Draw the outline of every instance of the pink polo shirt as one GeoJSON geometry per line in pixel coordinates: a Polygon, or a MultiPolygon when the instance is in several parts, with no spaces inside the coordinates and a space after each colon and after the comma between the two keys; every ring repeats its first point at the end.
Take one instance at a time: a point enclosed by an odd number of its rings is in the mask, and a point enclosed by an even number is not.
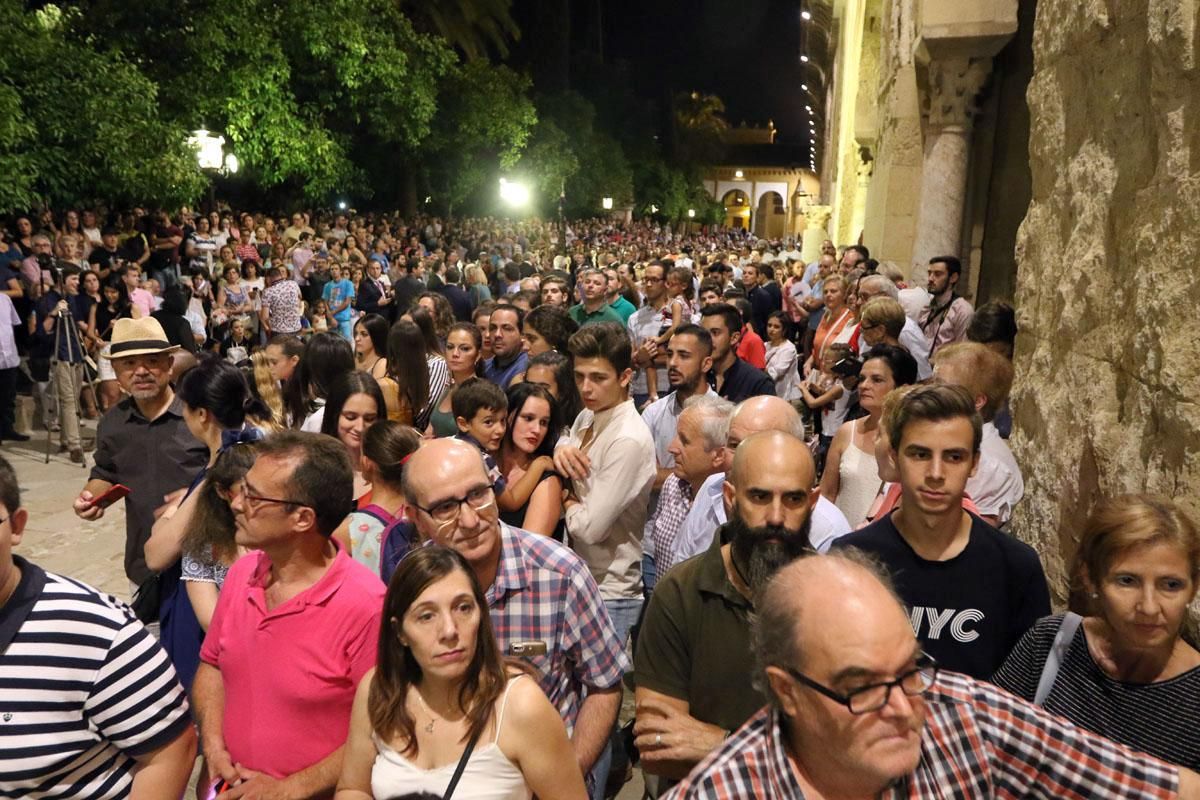
{"type": "Polygon", "coordinates": [[[263,586],[271,564],[264,552],[249,553],[231,566],[201,651],[201,659],[221,671],[225,697],[223,735],[233,762],[275,777],[285,777],[317,763],[346,742],[352,703],[359,680],[375,663],[385,587],[377,576],[339,550],[327,572],[315,585],[268,612],[263,586]]]}

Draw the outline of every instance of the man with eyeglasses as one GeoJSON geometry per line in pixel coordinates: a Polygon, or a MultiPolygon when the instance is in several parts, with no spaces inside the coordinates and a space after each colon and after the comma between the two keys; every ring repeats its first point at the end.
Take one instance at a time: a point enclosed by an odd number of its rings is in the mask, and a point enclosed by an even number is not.
{"type": "Polygon", "coordinates": [[[259,445],[257,460],[231,493],[236,543],[252,552],[230,567],[200,654],[202,662],[193,682],[193,703],[210,776],[233,787],[223,798],[328,797],[333,793],[340,771],[353,700],[360,678],[375,666],[384,588],[378,577],[339,548],[330,536],[353,505],[353,472],[344,446],[332,437],[293,431],[275,433],[259,445]]]}
{"type": "Polygon", "coordinates": [[[940,669],[921,649],[900,601],[874,562],[856,550],[806,557],[781,569],[761,591],[753,627],[754,683],[767,691],[770,703],[728,739],[667,796],[671,800],[831,797],[852,798],[1003,797],[1190,798],[1200,796],[1200,775],[1153,759],[1074,726],[987,683],[940,669]]]}
{"type": "Polygon", "coordinates": [[[526,658],[537,673],[539,684],[563,717],[575,749],[580,769],[586,776],[603,754],[620,706],[622,676],[630,667],[597,586],[583,560],[555,540],[500,523],[493,493],[479,449],[456,439],[435,439],[414,453],[404,469],[403,488],[407,501],[406,512],[424,541],[433,541],[454,548],[469,562],[486,594],[497,644],[506,656],[526,658]]]}

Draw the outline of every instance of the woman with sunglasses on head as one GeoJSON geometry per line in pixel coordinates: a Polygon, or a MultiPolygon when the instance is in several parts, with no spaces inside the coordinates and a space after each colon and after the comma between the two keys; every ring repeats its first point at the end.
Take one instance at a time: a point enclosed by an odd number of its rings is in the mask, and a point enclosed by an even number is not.
{"type": "Polygon", "coordinates": [[[505,664],[495,640],[484,593],[465,559],[451,548],[434,545],[416,549],[402,561],[391,579],[384,605],[377,666],[362,678],[355,699],[336,800],[368,800],[421,792],[463,800],[525,800],[535,795],[542,800],[583,800],[588,795],[561,717],[532,678],[521,668],[505,664]]]}

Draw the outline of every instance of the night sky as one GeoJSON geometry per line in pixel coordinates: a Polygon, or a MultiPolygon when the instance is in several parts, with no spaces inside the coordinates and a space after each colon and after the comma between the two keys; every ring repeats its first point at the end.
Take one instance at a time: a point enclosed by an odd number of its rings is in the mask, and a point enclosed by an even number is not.
{"type": "Polygon", "coordinates": [[[773,118],[781,139],[798,140],[805,136],[802,99],[798,88],[801,81],[799,0],[609,0],[603,2],[606,60],[617,58],[628,60],[635,68],[632,73],[639,78],[638,93],[649,98],[661,97],[664,90],[698,90],[718,95],[725,101],[729,123],[763,124],[773,118]]]}
{"type": "Polygon", "coordinates": [[[557,63],[547,54],[601,50],[606,64],[627,63],[635,93],[665,109],[673,92],[697,90],[717,95],[725,102],[729,124],[765,125],[769,119],[775,121],[780,141],[800,142],[808,138],[801,91],[801,0],[513,0],[513,14],[523,33],[513,58],[516,64],[542,61],[542,78],[557,71],[544,65],[557,63]],[[562,12],[566,11],[571,21],[564,26],[562,12]],[[569,34],[564,37],[562,27],[569,27],[569,34]]]}

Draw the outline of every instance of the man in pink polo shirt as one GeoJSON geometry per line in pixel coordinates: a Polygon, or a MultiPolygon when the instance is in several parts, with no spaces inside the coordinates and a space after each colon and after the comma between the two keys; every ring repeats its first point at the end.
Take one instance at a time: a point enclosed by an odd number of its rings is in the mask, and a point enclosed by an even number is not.
{"type": "Polygon", "coordinates": [[[201,652],[202,661],[193,684],[193,703],[211,776],[234,786],[223,798],[331,797],[339,775],[354,694],[362,674],[375,665],[384,588],[379,578],[339,549],[329,536],[352,506],[353,476],[345,447],[333,437],[289,431],[272,435],[260,445],[258,459],[232,494],[237,544],[254,550],[230,568],[201,652]]]}

